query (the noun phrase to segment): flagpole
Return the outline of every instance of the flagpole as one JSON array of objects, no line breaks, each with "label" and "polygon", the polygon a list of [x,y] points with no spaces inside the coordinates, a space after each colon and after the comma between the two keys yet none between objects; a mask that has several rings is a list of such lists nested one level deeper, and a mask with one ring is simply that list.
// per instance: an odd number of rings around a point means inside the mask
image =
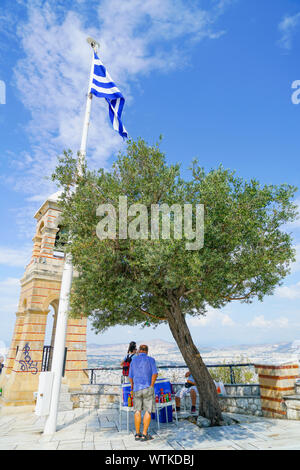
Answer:
[{"label": "flagpole", "polygon": [[78,157],[77,166],[78,175],[82,177],[83,165],[85,164],[87,141],[87,137],[89,128],[90,120],[91,105],[93,96],[91,92],[90,92],[92,84],[93,79],[94,67],[94,52],[97,52],[99,44],[91,38],[87,38],[87,41],[91,46],[93,50],[93,56],[91,66],[88,91],[86,104],[86,108],[84,120],[82,136],[80,149]]},{"label": "flagpole", "polygon": [[[52,389],[49,414],[47,417],[44,428],[44,434],[52,434],[56,432],[59,401],[61,383],[64,361],[69,305],[73,273],[72,257],[70,253],[66,253],[62,277],[59,304],[56,327],[53,355],[51,371],[54,375]],[[82,177],[83,167],[85,163],[87,140],[90,118],[92,95],[90,92],[93,78],[94,66],[94,52],[97,52],[99,44],[91,38],[87,38],[87,42],[92,46],[93,54],[89,80],[89,85],[84,120],[81,143],[77,163],[77,174]]]}]

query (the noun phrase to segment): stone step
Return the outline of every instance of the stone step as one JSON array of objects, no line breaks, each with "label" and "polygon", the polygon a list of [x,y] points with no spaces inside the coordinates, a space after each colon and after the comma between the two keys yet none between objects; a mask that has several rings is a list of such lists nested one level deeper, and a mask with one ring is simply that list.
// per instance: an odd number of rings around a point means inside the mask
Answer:
[{"label": "stone step", "polygon": [[60,387],[61,393],[67,393],[69,392],[69,388],[67,384],[65,384],[61,383],[61,389]]},{"label": "stone step", "polygon": [[71,400],[71,393],[69,392],[69,388],[67,384],[61,384],[61,388],[58,407],[59,411],[68,411],[73,409],[73,403]]},{"label": "stone step", "polygon": [[60,402],[58,408],[59,411],[69,411],[73,409],[73,403],[71,402]]},{"label": "stone step", "polygon": [[60,393],[60,402],[69,402],[71,399],[71,395],[70,393],[62,392],[64,393]]}]

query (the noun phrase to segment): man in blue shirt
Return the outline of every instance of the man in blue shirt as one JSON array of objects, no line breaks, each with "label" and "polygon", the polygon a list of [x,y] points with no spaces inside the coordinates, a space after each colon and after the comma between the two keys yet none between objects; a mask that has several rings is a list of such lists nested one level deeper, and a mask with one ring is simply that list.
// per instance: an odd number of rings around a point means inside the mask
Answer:
[{"label": "man in blue shirt", "polygon": [[[155,405],[154,384],[158,376],[155,360],[154,358],[148,356],[148,346],[144,345],[141,345],[137,356],[133,357],[131,362],[128,376],[131,384],[131,388],[133,391],[134,418],[136,431],[135,438],[137,440],[146,441],[154,438],[148,434],[148,430],[151,420],[151,412],[155,412]],[[144,410],[145,412],[143,423],[143,434],[140,433],[141,417],[141,411]]]}]

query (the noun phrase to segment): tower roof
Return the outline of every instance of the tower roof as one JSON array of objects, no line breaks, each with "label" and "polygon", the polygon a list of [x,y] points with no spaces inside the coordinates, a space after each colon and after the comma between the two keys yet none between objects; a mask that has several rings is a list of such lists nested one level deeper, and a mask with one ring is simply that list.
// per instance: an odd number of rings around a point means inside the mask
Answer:
[{"label": "tower roof", "polygon": [[37,219],[39,219],[43,214],[47,208],[52,203],[53,203],[57,204],[59,199],[59,198],[63,192],[64,191],[58,191],[52,194],[45,200],[36,213],[34,217]]},{"label": "tower roof", "polygon": [[60,196],[62,195],[63,191],[58,191],[54,193],[47,198],[48,201],[57,202],[58,202]]}]

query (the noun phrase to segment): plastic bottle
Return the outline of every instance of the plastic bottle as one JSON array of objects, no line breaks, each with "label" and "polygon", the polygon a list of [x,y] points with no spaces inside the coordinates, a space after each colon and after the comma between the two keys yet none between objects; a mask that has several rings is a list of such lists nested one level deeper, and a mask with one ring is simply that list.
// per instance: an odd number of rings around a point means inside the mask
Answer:
[{"label": "plastic bottle", "polygon": [[128,398],[128,407],[132,407],[132,402],[131,395],[129,395]]}]

